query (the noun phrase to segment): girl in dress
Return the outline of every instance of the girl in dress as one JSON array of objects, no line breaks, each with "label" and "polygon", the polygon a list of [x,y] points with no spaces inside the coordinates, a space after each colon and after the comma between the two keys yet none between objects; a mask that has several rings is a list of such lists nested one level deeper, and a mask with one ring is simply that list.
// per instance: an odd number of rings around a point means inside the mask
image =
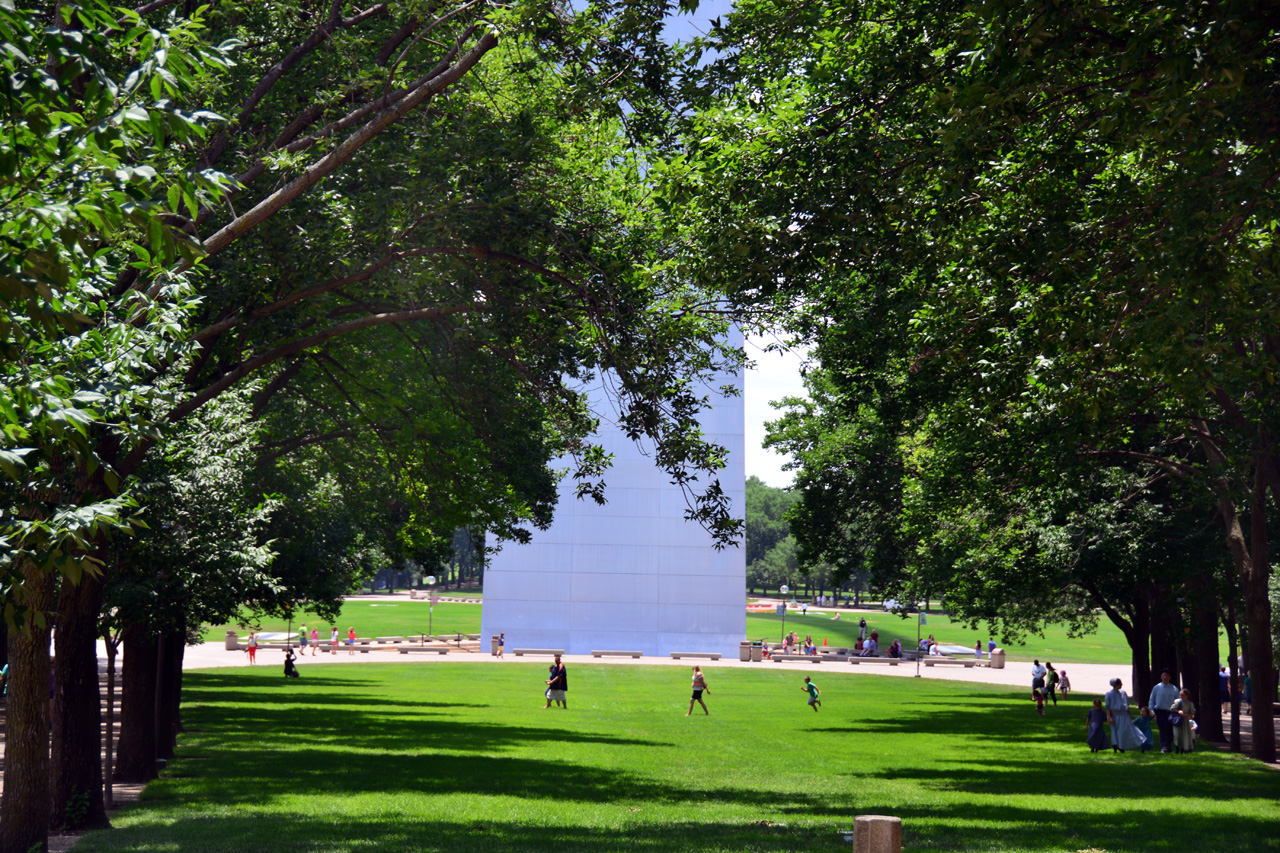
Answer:
[{"label": "girl in dress", "polygon": [[1184,689],[1180,693],[1180,698],[1174,701],[1170,712],[1171,720],[1176,714],[1180,719],[1180,723],[1173,725],[1175,754],[1192,753],[1194,746],[1194,718],[1196,710],[1188,690]]},{"label": "girl in dress", "polygon": [[1102,700],[1094,699],[1092,708],[1086,713],[1087,730],[1086,744],[1091,748],[1091,752],[1095,753],[1106,747],[1106,735],[1103,726],[1107,718],[1106,712],[1102,708]]}]

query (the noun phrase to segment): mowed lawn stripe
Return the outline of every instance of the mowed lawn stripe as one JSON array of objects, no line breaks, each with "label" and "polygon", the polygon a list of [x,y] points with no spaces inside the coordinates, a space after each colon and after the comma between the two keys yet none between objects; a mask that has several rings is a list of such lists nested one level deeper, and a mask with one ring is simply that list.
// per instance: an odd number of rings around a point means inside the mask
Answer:
[{"label": "mowed lawn stripe", "polygon": [[301,679],[285,681],[275,667],[191,672],[185,678],[184,737],[165,777],[148,787],[141,803],[115,816],[116,831],[85,836],[80,851],[154,850],[211,851],[567,851],[847,851],[841,834],[859,813],[887,813],[903,817],[905,848],[911,851],[1278,850],[1280,776],[1238,756],[1205,752],[1184,756],[1090,754],[1083,744],[1085,702],[1069,701],[1040,719],[1020,690],[936,681],[815,673],[824,703],[817,714],[805,704],[802,673],[708,668],[710,716],[687,717],[690,670],[673,667],[570,666],[569,710],[543,710],[546,664],[512,663],[500,666],[467,664],[307,666]]}]

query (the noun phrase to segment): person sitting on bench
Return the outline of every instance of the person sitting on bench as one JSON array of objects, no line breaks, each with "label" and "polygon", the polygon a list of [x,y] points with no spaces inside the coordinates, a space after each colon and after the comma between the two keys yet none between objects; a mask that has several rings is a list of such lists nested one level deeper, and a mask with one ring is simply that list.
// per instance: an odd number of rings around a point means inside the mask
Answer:
[{"label": "person sitting on bench", "polygon": [[863,648],[859,655],[860,656],[875,656],[877,646],[877,642],[875,638],[869,638],[865,643]]}]

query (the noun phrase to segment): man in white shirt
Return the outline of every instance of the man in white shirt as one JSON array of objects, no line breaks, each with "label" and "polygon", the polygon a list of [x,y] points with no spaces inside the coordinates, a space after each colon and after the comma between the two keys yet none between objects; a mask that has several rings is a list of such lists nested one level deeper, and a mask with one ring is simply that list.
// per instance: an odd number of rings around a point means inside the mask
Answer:
[{"label": "man in white shirt", "polygon": [[1032,673],[1033,678],[1032,687],[1031,700],[1035,701],[1035,693],[1036,689],[1043,690],[1045,686],[1045,677],[1047,673],[1047,668],[1036,659],[1033,664]]},{"label": "man in white shirt", "polygon": [[1165,668],[1161,673],[1161,680],[1153,688],[1150,695],[1148,706],[1155,715],[1160,735],[1161,753],[1170,753],[1173,742],[1173,729],[1170,719],[1170,712],[1173,702],[1179,698],[1179,688],[1172,683],[1170,671]]}]

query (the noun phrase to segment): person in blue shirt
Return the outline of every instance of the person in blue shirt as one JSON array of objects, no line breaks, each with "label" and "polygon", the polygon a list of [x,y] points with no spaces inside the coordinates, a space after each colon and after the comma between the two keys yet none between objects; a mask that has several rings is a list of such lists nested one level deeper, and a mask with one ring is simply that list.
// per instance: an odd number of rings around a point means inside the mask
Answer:
[{"label": "person in blue shirt", "polygon": [[1149,700],[1148,705],[1155,716],[1160,735],[1161,753],[1168,753],[1172,750],[1174,743],[1174,733],[1169,714],[1174,702],[1179,699],[1179,689],[1172,681],[1170,671],[1164,668],[1161,673],[1161,680],[1152,689]]},{"label": "person in blue shirt", "polygon": [[1139,716],[1133,725],[1145,736],[1146,740],[1142,745],[1140,751],[1144,753],[1153,747],[1153,737],[1151,727],[1152,714],[1150,710],[1147,706],[1143,706],[1140,710]]}]

